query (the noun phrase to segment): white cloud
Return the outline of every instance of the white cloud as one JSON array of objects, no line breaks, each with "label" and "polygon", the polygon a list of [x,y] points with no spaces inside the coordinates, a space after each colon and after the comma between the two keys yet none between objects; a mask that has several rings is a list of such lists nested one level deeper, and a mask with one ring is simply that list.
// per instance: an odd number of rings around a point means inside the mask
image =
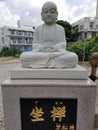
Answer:
[{"label": "white cloud", "polygon": [[15,25],[16,24],[16,20],[20,19],[18,18],[20,17],[16,15],[12,15],[10,11],[6,5],[5,3],[0,1],[0,11],[1,9],[0,14],[0,26],[11,25]]},{"label": "white cloud", "polygon": [[91,2],[93,0],[87,0],[87,2]]},{"label": "white cloud", "polygon": [[[42,5],[49,0],[13,0],[3,0],[1,1],[0,2],[0,26],[5,25],[16,25],[18,19],[22,20],[26,20],[31,22],[31,21],[38,25],[42,23],[40,14],[41,12]],[[72,0],[51,0],[49,1],[55,2],[58,8],[59,16],[58,14],[58,19],[66,21],[69,21],[71,23],[74,21],[81,19],[79,18],[88,17],[94,17],[96,12],[96,0],[88,0],[82,1],[76,0],[78,1]]]},{"label": "white cloud", "polygon": [[94,1],[92,1],[92,5],[91,3],[92,8],[96,8],[96,2]]},{"label": "white cloud", "polygon": [[74,12],[78,11],[78,6],[76,4],[74,7],[73,5],[71,12],[76,13]]}]

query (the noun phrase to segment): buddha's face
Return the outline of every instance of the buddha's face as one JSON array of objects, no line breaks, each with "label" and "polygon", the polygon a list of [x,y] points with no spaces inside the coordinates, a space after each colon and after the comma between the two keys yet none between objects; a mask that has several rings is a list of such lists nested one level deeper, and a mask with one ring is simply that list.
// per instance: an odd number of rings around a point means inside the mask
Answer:
[{"label": "buddha's face", "polygon": [[57,19],[58,14],[56,5],[55,4],[51,2],[48,2],[44,4],[42,8],[42,14],[41,12],[42,18],[42,19],[45,23],[50,25],[54,23]]}]

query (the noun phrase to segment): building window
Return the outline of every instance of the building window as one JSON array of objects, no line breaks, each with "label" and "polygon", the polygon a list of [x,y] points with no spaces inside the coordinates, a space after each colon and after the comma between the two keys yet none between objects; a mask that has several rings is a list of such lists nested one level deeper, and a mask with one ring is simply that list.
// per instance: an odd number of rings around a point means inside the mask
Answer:
[{"label": "building window", "polygon": [[79,29],[82,30],[84,29],[84,25],[80,25]]},{"label": "building window", "polygon": [[17,31],[16,34],[18,35],[22,35],[22,31]]},{"label": "building window", "polygon": [[29,32],[25,31],[24,30],[24,34],[25,36],[29,36]]},{"label": "building window", "polygon": [[32,44],[33,40],[33,38],[30,38],[29,40],[29,44]]},{"label": "building window", "polygon": [[96,29],[98,29],[98,23],[96,26]]},{"label": "building window", "polygon": [[4,37],[2,37],[2,43],[4,43]]},{"label": "building window", "polygon": [[93,29],[93,22],[90,22],[90,29]]},{"label": "building window", "polygon": [[84,33],[82,31],[79,35],[79,39],[77,40],[82,41],[84,38]]},{"label": "building window", "polygon": [[92,36],[93,38],[96,37],[96,32],[92,32]]},{"label": "building window", "polygon": [[87,32],[84,32],[84,37],[86,40],[87,36]]},{"label": "building window", "polygon": [[15,30],[11,30],[11,34],[14,35],[15,35]]},{"label": "building window", "polygon": [[32,36],[33,38],[34,33],[32,32],[30,32],[30,36]]},{"label": "building window", "polygon": [[19,38],[17,39],[18,43],[22,43],[22,38]]},{"label": "building window", "polygon": [[26,45],[28,43],[28,39],[26,37],[25,41]]},{"label": "building window", "polygon": [[12,38],[11,41],[12,44],[15,44],[16,43],[16,39],[14,38]]}]

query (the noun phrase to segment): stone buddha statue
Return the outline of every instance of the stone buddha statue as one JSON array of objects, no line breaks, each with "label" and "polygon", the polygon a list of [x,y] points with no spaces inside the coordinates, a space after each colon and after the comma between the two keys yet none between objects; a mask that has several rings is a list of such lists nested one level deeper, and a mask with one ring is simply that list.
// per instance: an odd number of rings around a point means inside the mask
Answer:
[{"label": "stone buddha statue", "polygon": [[52,2],[47,2],[43,5],[41,14],[43,22],[45,23],[41,25],[36,28],[34,33],[33,50],[34,51],[29,52],[25,52],[21,54],[20,59],[21,62],[23,67],[30,68],[67,68],[71,68],[76,66],[78,61],[78,56],[73,52],[66,51],[66,44],[65,33],[63,27],[55,23],[55,22],[57,19],[58,14],[57,10],[57,6]]}]

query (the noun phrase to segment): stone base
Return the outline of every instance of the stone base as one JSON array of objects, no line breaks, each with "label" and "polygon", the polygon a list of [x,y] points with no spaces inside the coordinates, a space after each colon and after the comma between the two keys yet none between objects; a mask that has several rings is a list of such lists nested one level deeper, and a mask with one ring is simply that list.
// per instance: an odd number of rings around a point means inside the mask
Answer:
[{"label": "stone base", "polygon": [[68,99],[66,98],[76,99],[78,100],[77,115],[76,130],[93,130],[94,124],[95,107],[96,91],[97,86],[89,79],[85,80],[66,80],[58,79],[60,80],[55,79],[49,80],[51,79],[35,79],[29,80],[31,79],[25,80],[14,80],[7,79],[2,85],[3,104],[4,108],[5,126],[5,130],[22,130],[21,125],[21,119],[20,114],[21,116],[20,105],[20,98],[59,98]]},{"label": "stone base", "polygon": [[12,70],[11,71],[11,79],[86,79],[88,78],[88,74],[86,70],[82,67],[79,65],[77,65],[76,68],[72,68],[58,69],[36,69],[28,68],[24,68],[20,66],[19,66],[16,68]]}]

